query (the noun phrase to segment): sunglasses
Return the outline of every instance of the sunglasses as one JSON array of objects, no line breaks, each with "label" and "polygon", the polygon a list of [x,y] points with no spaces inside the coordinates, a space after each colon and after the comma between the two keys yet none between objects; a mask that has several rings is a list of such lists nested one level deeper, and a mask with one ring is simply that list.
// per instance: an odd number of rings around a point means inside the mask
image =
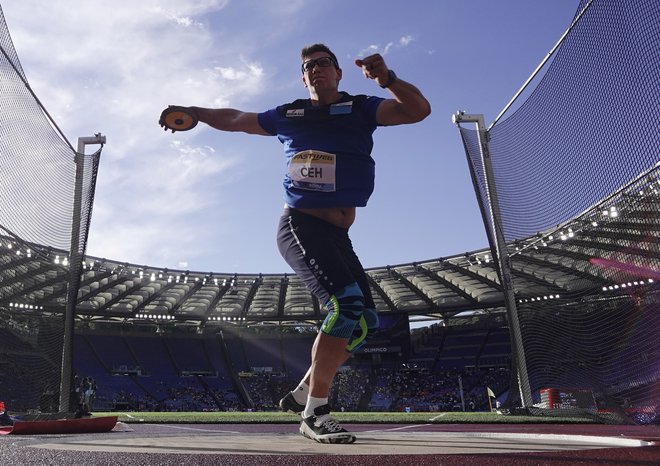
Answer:
[{"label": "sunglasses", "polygon": [[328,67],[333,66],[338,69],[338,65],[334,59],[330,57],[321,57],[317,59],[311,59],[306,61],[302,63],[302,71],[303,73],[311,71],[315,66],[324,67]]}]

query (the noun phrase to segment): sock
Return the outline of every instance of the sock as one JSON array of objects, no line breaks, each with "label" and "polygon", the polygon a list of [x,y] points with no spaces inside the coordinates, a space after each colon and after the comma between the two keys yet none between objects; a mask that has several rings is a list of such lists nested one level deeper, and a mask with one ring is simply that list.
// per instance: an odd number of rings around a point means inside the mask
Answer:
[{"label": "sock", "polygon": [[307,398],[309,394],[309,385],[302,380],[297,387],[291,392],[295,400],[302,405],[306,404]]},{"label": "sock", "polygon": [[307,402],[302,418],[306,418],[314,415],[315,408],[328,404],[328,398],[319,398],[308,396]]}]

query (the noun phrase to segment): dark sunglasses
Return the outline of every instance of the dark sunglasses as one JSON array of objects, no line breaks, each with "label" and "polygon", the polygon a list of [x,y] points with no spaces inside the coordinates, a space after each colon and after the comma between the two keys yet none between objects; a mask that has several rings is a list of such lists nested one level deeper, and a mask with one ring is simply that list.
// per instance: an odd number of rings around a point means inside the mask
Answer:
[{"label": "dark sunglasses", "polygon": [[304,73],[312,70],[315,66],[324,67],[328,67],[333,66],[338,69],[338,65],[335,60],[331,57],[321,57],[317,59],[311,59],[306,61],[302,63],[302,72]]}]

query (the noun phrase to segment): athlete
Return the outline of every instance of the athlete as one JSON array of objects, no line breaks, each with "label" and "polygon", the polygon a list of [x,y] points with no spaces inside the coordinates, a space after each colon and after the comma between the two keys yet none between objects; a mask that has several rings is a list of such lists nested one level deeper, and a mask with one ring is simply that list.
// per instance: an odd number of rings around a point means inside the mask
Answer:
[{"label": "athlete", "polygon": [[[277,239],[280,252],[285,260],[325,307],[328,312],[311,350],[311,365],[298,386],[280,401],[281,408],[301,415],[300,434],[321,443],[353,443],[357,437],[339,425],[331,415],[328,398],[331,383],[339,367],[366,343],[369,333],[378,328],[378,318],[365,272],[353,249],[348,233],[356,217],[356,207],[365,207],[374,187],[375,164],[371,154],[373,143],[372,135],[377,127],[415,123],[427,117],[431,110],[429,102],[415,86],[401,79],[388,67],[379,53],[354,61],[365,76],[390,92],[390,98],[348,94],[337,89],[343,72],[334,53],[322,43],[302,48],[302,79],[310,98],[297,100],[262,113],[246,112],[228,108],[215,109],[192,106],[185,108],[202,122],[219,130],[278,137],[284,147],[287,165],[284,181],[285,208],[280,220]],[[165,130],[169,129],[162,114],[159,122]]]}]

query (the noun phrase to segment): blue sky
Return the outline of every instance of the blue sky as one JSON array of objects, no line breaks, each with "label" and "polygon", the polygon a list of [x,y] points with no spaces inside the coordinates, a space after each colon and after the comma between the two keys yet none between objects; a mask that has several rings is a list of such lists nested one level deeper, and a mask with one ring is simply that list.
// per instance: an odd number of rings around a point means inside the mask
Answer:
[{"label": "blue sky", "polygon": [[204,272],[279,273],[290,271],[276,249],[275,228],[283,206],[281,181],[285,166],[281,145],[276,138],[218,132],[202,125],[187,133],[166,133],[157,125],[158,115],[169,104],[229,107],[258,112],[308,95],[301,81],[299,51],[306,44],[325,42],[337,55],[344,72],[340,90],[388,97],[388,93],[364,78],[354,59],[378,51],[401,78],[418,86],[432,104],[433,114],[420,124],[378,129],[375,134],[376,189],[367,208],[360,209],[351,233],[354,246],[366,268],[449,256],[486,247],[487,243],[458,130],[450,120],[456,110],[483,114],[490,124],[570,25],[579,0],[332,0],[142,0],[137,2],[89,0],[3,0],[2,8],[19,57],[33,90],[75,147],[77,138],[101,132],[108,138],[101,160],[87,254],[145,265]]}]

